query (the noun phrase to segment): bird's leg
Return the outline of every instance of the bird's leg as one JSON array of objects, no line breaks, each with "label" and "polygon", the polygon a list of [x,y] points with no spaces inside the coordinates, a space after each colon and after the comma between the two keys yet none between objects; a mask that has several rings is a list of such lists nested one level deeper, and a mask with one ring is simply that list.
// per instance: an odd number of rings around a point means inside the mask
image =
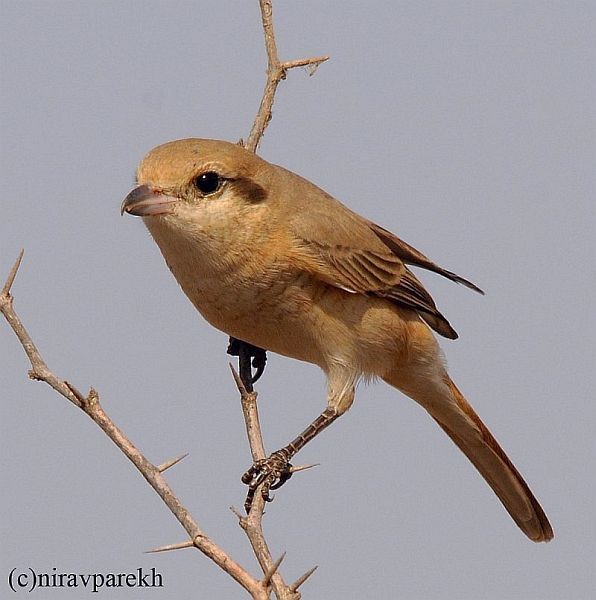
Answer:
[{"label": "bird's leg", "polygon": [[269,494],[269,490],[275,490],[282,486],[292,475],[290,460],[296,453],[340,416],[343,412],[332,406],[328,406],[310,425],[285,447],[273,453],[267,458],[256,461],[242,476],[242,480],[249,488],[245,504],[247,514],[250,510],[257,487],[261,486],[261,494],[265,501],[269,502],[273,499]]},{"label": "bird's leg", "polygon": [[[254,383],[260,378],[264,371],[267,359],[266,350],[263,349],[238,339],[230,337],[227,352],[230,356],[239,356],[239,369],[241,378],[247,391],[252,392]],[[256,369],[255,375],[252,372],[252,368]]]}]

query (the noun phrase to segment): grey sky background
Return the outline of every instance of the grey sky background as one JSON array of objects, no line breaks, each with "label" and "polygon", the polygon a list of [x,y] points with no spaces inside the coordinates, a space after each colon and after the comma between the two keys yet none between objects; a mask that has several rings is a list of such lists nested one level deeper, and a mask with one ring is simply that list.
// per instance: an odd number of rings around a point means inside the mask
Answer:
[{"label": "grey sky background", "polygon": [[[316,563],[320,569],[304,587],[304,598],[509,599],[585,599],[596,589],[595,417],[596,141],[596,5],[592,2],[277,2],[275,8],[278,47],[284,60],[327,53],[333,58],[312,77],[293,71],[279,89],[273,119],[261,146],[260,155],[308,178],[357,211],[385,226],[444,266],[472,279],[488,292],[484,298],[427,272],[420,276],[461,336],[457,342],[441,341],[453,377],[521,471],[551,518],[557,537],[548,545],[534,545],[524,537],[467,460],[418,406],[384,384],[360,386],[353,409],[300,455],[297,463],[320,462],[321,467],[292,479],[268,508],[265,525],[274,555],[287,551],[284,573],[290,581]],[[191,455],[167,474],[170,483],[209,535],[256,574],[257,567],[229,506],[241,507],[245,491],[239,478],[250,462],[237,393],[227,367],[226,337],[203,322],[179,289],[140,220],[119,217],[119,205],[132,186],[136,164],[153,145],[181,137],[211,137],[234,141],[247,134],[262,94],[265,60],[257,1],[37,2],[3,0],[0,5],[2,209],[0,219],[0,271],[7,273],[22,246],[27,252],[14,288],[15,306],[51,368],[83,390],[94,385],[111,417],[156,464],[185,451]],[[4,590],[10,569],[87,573],[124,572],[155,566],[166,581],[163,590],[102,590],[101,598],[242,598],[243,590],[196,551],[147,556],[144,550],[185,539],[184,532],[140,476],[91,421],[44,385],[28,381],[24,354],[4,320],[0,325],[2,463],[1,572]],[[325,407],[324,378],[317,368],[273,355],[258,391],[266,446],[271,452],[287,442]],[[86,598],[89,591],[38,592],[37,597]]]}]

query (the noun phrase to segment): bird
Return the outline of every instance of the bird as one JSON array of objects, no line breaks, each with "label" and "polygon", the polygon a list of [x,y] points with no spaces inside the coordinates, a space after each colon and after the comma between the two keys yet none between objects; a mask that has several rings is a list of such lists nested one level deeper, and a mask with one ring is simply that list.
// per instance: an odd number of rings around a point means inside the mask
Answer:
[{"label": "bird", "polygon": [[238,144],[217,140],[190,138],[167,142],[151,150],[141,161],[136,172],[136,186],[124,199],[120,212],[141,217],[184,293],[208,323],[232,337],[251,345],[321,367],[327,378],[327,402],[325,410],[288,445],[252,465],[242,478],[252,492],[261,485],[264,498],[289,477],[288,462],[302,447],[351,407],[359,380],[382,380],[422,406],[479,471],[520,529],[534,542],[547,542],[555,536],[549,520],[529,486],[450,377],[435,334],[453,340],[459,336],[410,267],[423,268],[483,294],[475,284],[437,264],[387,230],[356,213],[306,179],[282,167],[274,165]]}]

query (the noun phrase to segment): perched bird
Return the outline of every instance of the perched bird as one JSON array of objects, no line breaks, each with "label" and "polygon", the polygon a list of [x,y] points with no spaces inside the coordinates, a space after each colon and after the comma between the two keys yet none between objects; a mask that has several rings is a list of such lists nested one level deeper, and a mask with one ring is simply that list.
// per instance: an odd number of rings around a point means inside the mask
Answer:
[{"label": "perched bird", "polygon": [[234,144],[217,140],[185,139],[162,144],[148,153],[137,169],[137,186],[124,200],[121,211],[142,217],[173,275],[196,308],[210,324],[233,337],[283,355],[318,365],[326,373],[328,381],[327,409],[287,446],[253,465],[242,479],[254,490],[261,484],[264,497],[287,477],[287,465],[294,454],[324,428],[350,408],[360,378],[380,378],[420,404],[473,463],[523,532],[536,543],[553,538],[552,526],[525,481],[450,378],[433,332],[454,340],[457,334],[408,266],[422,267],[479,292],[477,286],[438,265],[385,229],[355,213],[309,181]]}]

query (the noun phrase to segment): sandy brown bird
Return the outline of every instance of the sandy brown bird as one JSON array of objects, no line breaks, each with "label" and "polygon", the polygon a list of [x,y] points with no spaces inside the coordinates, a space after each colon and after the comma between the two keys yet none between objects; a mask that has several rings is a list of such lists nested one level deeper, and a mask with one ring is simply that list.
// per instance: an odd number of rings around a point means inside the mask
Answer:
[{"label": "sandy brown bird", "polygon": [[423,267],[479,292],[477,286],[438,265],[385,229],[360,216],[305,179],[281,167],[269,163],[238,145],[216,140],[190,139],[169,142],[152,150],[142,161],[137,172],[138,186],[125,199],[121,211],[142,217],[182,289],[203,317],[215,327],[236,338],[283,355],[318,365],[328,376],[327,409],[287,446],[252,466],[243,479],[254,489],[262,483],[264,495],[281,480],[290,458],[317,433],[350,408],[360,378],[380,378],[422,405],[482,474],[522,531],[535,542],[551,540],[553,532],[545,513],[516,468],[449,377],[433,332],[454,340],[457,334],[408,266]]}]

